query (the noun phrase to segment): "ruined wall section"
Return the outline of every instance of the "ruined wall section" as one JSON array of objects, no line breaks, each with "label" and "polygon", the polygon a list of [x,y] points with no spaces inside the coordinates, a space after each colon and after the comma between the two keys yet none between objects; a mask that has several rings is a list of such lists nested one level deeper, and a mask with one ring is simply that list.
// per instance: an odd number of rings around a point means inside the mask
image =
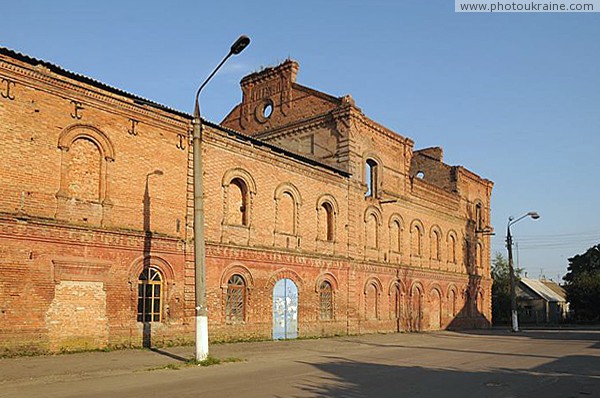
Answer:
[{"label": "ruined wall section", "polygon": [[299,65],[294,60],[288,60],[275,67],[271,67],[244,77],[240,83],[243,95],[242,102],[222,121],[222,125],[248,135],[257,135],[297,121],[311,118],[326,113],[339,105],[340,100],[334,97],[308,88],[295,83]]}]

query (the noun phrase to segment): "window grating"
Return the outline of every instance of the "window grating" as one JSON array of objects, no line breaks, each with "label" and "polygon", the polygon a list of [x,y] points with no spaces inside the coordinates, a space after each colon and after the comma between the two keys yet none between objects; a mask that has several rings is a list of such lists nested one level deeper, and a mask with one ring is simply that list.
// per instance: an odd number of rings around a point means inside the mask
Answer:
[{"label": "window grating", "polygon": [[226,320],[235,322],[244,321],[245,311],[245,295],[246,287],[244,279],[239,275],[233,275],[228,281],[226,302],[226,306],[225,310],[226,314]]},{"label": "window grating", "polygon": [[320,284],[320,320],[331,320],[333,317],[333,300],[332,287],[330,283],[325,281]]}]

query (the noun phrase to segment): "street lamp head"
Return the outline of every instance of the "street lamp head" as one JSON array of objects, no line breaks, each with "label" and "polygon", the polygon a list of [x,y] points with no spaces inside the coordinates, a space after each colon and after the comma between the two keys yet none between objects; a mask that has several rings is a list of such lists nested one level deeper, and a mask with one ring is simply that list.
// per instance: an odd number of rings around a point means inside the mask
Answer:
[{"label": "street lamp head", "polygon": [[161,176],[164,174],[162,170],[156,169],[158,170],[154,170],[151,174]]},{"label": "street lamp head", "polygon": [[244,35],[242,35],[233,43],[230,49],[230,53],[236,55],[242,52],[250,43],[250,38]]},{"label": "street lamp head", "polygon": [[535,219],[539,219],[540,217],[540,216],[537,212],[533,211],[531,211],[526,214],[531,217],[531,218],[535,220]]}]

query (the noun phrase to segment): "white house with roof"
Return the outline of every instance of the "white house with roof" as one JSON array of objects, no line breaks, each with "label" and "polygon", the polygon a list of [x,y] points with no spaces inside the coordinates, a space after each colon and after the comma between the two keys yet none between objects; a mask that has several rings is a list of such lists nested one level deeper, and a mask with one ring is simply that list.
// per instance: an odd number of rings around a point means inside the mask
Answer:
[{"label": "white house with roof", "polygon": [[566,300],[566,291],[556,283],[550,280],[539,280],[522,277],[517,285],[516,290],[518,304],[520,308],[519,315],[521,323],[533,323],[537,324],[546,323],[558,323],[562,322],[566,319],[569,309],[568,303]]}]

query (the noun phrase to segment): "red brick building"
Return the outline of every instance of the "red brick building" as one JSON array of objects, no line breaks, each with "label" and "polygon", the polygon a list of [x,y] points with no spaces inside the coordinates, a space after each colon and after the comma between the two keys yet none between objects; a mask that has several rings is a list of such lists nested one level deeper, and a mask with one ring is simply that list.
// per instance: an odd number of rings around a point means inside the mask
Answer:
[{"label": "red brick building", "polygon": [[[414,150],[412,141],[367,118],[349,96],[337,98],[295,83],[299,64],[291,60],[245,77],[241,82],[243,98],[220,125],[205,123],[204,145],[209,332],[211,340],[254,339],[488,326],[491,318],[490,242],[483,230],[489,230],[491,183],[462,167],[443,164],[441,147]],[[0,191],[0,351],[51,351],[186,342],[194,337],[194,287],[190,115],[160,105],[48,63],[2,48],[0,52]]]}]

